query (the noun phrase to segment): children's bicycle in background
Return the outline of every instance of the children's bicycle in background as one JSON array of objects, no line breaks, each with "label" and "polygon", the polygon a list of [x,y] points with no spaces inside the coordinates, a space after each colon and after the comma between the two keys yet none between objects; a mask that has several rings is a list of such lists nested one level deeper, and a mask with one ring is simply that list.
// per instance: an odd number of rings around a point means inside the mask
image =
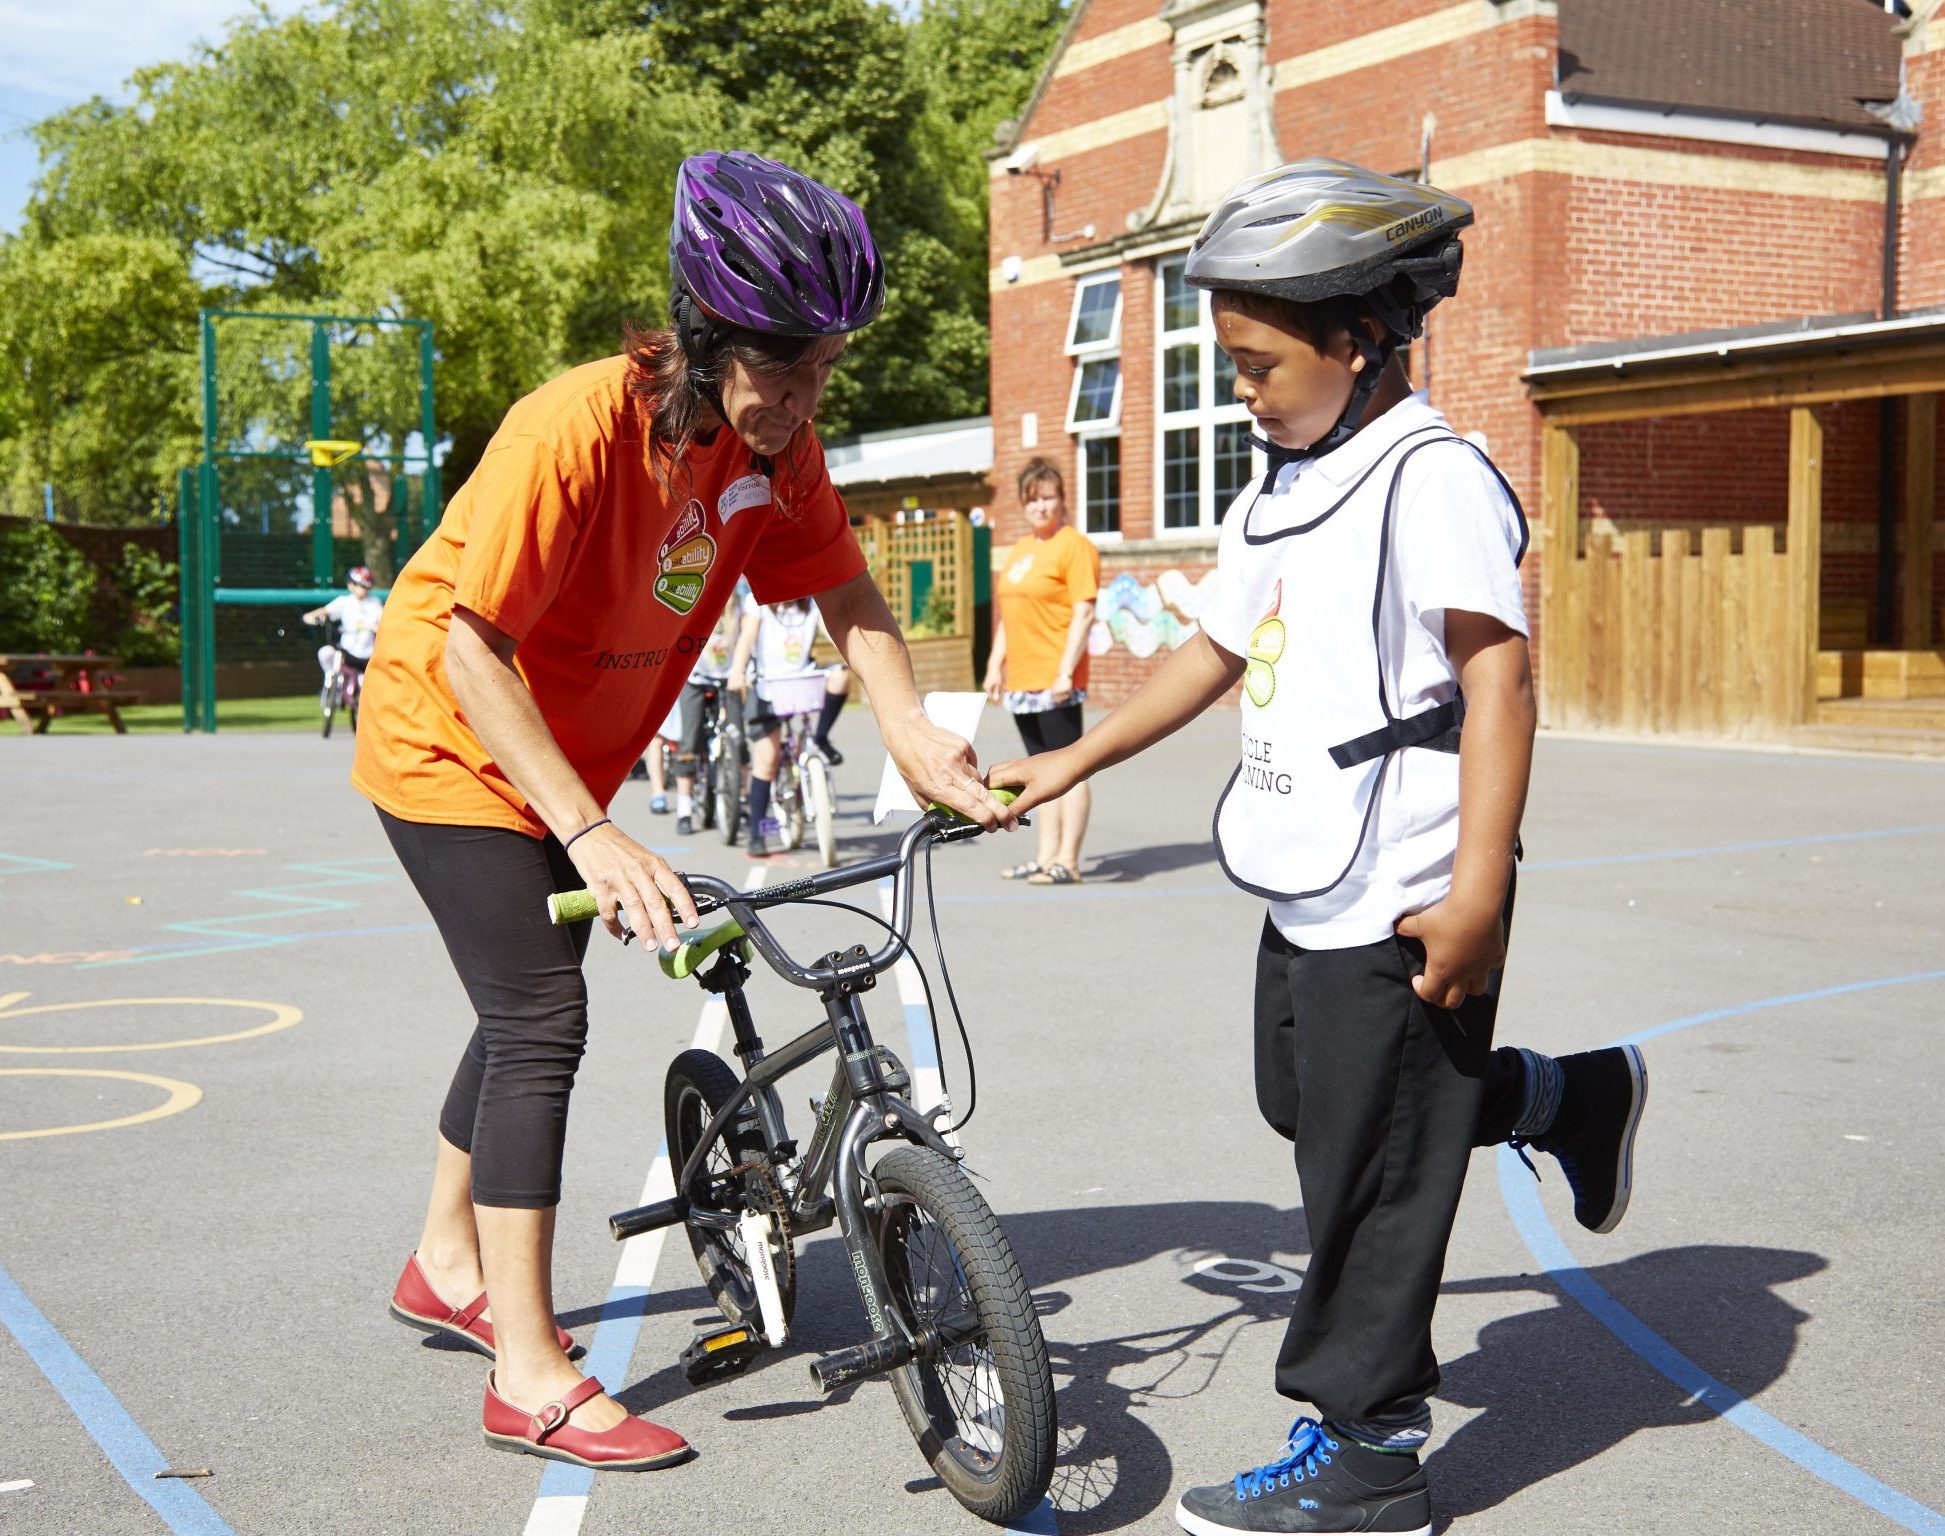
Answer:
[{"label": "children's bicycle in background", "polygon": [[319,696],[322,717],[322,736],[327,739],[331,736],[335,716],[341,712],[347,713],[352,731],[356,731],[361,678],[357,670],[347,665],[340,645],[341,625],[335,620],[322,620],[326,642],[320,649],[320,663],[324,674]]},{"label": "children's bicycle in background", "polygon": [[[939,928],[930,895],[930,847],[979,835],[979,826],[936,806],[904,833],[896,852],[751,892],[701,874],[684,876],[701,913],[726,911],[729,919],[659,959],[670,978],[691,978],[724,1001],[743,1074],[710,1050],[686,1050],[670,1065],[665,1084],[665,1126],[677,1194],[610,1217],[617,1240],[681,1222],[724,1324],[695,1338],[682,1360],[693,1384],[740,1372],[763,1350],[785,1344],[796,1299],[794,1243],[836,1224],[871,1331],[865,1341],[811,1362],[811,1377],[825,1393],[863,1378],[886,1374],[921,1452],[954,1498],[977,1516],[1004,1525],[1036,1508],[1049,1486],[1056,1450],[1053,1380],[1032,1296],[999,1222],[965,1171],[948,1103],[921,1112],[903,1097],[911,1078],[895,1055],[872,1037],[862,999],[909,949],[915,856],[927,852],[928,906],[936,945]],[[867,918],[890,935],[875,953],[861,943],[805,964],[789,956],[758,912],[791,904],[831,905]],[[753,955],[822,1001],[825,1019],[773,1051],[759,1037],[745,991]],[[838,1058],[806,1146],[789,1135],[778,1080],[831,1050]],[[830,892],[891,877],[893,920],[826,897]],[[556,923],[592,917],[596,901],[584,890],[551,897],[548,912]]]},{"label": "children's bicycle in background", "polygon": [[807,833],[815,838],[822,866],[827,869],[836,863],[835,794],[829,761],[814,741],[814,728],[825,699],[825,679],[822,671],[804,676],[770,679],[762,684],[769,712],[780,720],[779,756],[775,774],[772,802],[782,848],[793,851],[804,844]]}]

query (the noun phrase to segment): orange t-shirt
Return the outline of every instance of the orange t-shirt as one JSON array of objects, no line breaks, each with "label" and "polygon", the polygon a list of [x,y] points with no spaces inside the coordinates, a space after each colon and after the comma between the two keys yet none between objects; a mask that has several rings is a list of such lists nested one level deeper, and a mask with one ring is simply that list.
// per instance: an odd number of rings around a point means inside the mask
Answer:
[{"label": "orange t-shirt", "polygon": [[759,602],[777,603],[826,591],[867,569],[814,437],[777,509],[765,465],[728,429],[692,449],[666,494],[649,464],[646,421],[625,390],[627,360],[615,357],[573,369],[514,404],[472,476],[452,499],[437,530],[408,563],[391,589],[364,684],[351,783],[377,805],[406,821],[505,827],[539,837],[548,830],[477,739],[456,702],[443,663],[454,606],[476,613],[518,641],[514,661],[556,740],[597,801],[606,806],[668,713],[740,576],[746,575]]},{"label": "orange t-shirt", "polygon": [[[1091,540],[1066,524],[1045,540],[1029,532],[1006,553],[995,587],[1005,643],[1004,686],[1012,691],[1035,692],[1054,686],[1076,605],[1097,598],[1101,555]],[[1075,689],[1085,689],[1089,657],[1084,649],[1072,675]]]}]

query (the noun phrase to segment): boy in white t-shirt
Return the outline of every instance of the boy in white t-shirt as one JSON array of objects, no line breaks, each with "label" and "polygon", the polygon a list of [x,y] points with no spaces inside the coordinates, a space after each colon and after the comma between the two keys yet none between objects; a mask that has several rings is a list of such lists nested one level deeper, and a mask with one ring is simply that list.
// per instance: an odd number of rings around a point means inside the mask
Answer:
[{"label": "boy in white t-shirt", "polygon": [[1312,1253],[1275,1371],[1279,1393],[1315,1406],[1268,1463],[1181,1496],[1177,1520],[1190,1533],[1430,1533],[1430,1495],[1418,1461],[1439,1376],[1429,1326],[1471,1147],[1507,1141],[1553,1153],[1567,1173],[1582,1226],[1610,1232],[1625,1212],[1647,1075],[1635,1046],[1554,1058],[1491,1045],[1536,720],[1517,565],[1527,543],[1524,516],[1499,472],[1410,386],[1396,351],[1458,282],[1468,204],[1435,189],[1328,160],[1306,160],[1243,182],[1211,214],[1186,261],[1187,281],[1209,290],[1217,340],[1237,367],[1236,390],[1264,437],[1270,471],[1228,510],[1202,626],[1135,695],[1069,748],[993,768],[990,783],[1021,785],[1020,811],[1151,745],[1241,685],[1242,758],[1217,810],[1217,848],[1231,880],[1270,900],[1256,976],[1256,1091],[1265,1119],[1293,1142]]}]

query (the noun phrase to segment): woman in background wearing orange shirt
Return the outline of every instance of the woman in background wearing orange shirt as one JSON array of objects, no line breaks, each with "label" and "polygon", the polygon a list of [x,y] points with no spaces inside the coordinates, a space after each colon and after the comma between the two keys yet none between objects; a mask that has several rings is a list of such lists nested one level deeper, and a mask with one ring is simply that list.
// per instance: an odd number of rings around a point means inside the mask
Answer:
[{"label": "woman in background wearing orange shirt", "polygon": [[[997,617],[984,687],[991,701],[1004,703],[1016,720],[1028,757],[1070,745],[1081,736],[1088,659],[1086,646],[1099,586],[1100,557],[1094,542],[1067,524],[1062,475],[1050,461],[1036,456],[1022,469],[1017,486],[1030,532],[1005,554],[996,591]],[[1038,885],[1078,883],[1081,848],[1091,809],[1091,788],[1084,782],[1039,808],[1036,859],[1004,870],[1002,876]]]},{"label": "woman in background wearing orange shirt", "polygon": [[867,687],[887,749],[912,788],[992,826],[1011,817],[984,791],[969,744],[924,719],[900,631],[869,576],[809,423],[848,334],[872,320],[883,303],[883,268],[859,208],[809,177],[752,154],[691,156],[679,170],[671,242],[671,328],[629,335],[626,354],[571,370],[514,405],[432,536],[393,585],[368,678],[352,782],[378,806],[382,825],[437,925],[479,1019],[442,1110],[432,1193],[421,1237],[392,1297],[395,1317],[492,1357],[483,1413],[488,1444],[605,1470],[661,1467],[689,1453],[682,1436],[632,1416],[569,1363],[573,1341],[554,1321],[550,1262],[569,1094],[587,1035],[587,993],[581,970],[591,923],[552,929],[541,916],[548,892],[585,886],[597,893],[602,923],[619,937],[618,915],[668,949],[697,913],[677,874],[607,817],[609,802],[670,708],[740,575],[763,603],[815,597],[834,642]]}]

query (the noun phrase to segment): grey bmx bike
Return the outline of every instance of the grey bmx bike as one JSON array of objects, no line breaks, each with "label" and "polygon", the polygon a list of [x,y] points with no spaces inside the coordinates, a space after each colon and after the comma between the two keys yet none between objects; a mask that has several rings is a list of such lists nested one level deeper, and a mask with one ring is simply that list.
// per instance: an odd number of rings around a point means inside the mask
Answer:
[{"label": "grey bmx bike", "polygon": [[[691,978],[725,1003],[743,1073],[711,1051],[687,1049],[668,1068],[663,1109],[676,1195],[610,1217],[616,1239],[682,1223],[724,1324],[699,1334],[683,1355],[684,1370],[695,1385],[740,1372],[763,1351],[786,1343],[796,1300],[794,1243],[836,1224],[870,1331],[863,1341],[810,1362],[812,1379],[824,1393],[867,1378],[887,1376],[921,1453],[950,1493],[971,1512],[994,1523],[1009,1524],[1037,1506],[1049,1487],[1057,1448],[1052,1374],[1032,1295],[995,1214],[965,1171],[948,1103],[923,1112],[907,1100],[911,1076],[891,1050],[873,1038],[863,1003],[879,978],[908,952],[917,854],[932,847],[980,835],[980,826],[935,806],[905,831],[896,851],[751,892],[702,874],[684,876],[700,913],[727,912],[727,920],[658,958],[669,978]],[[805,964],[789,956],[758,913],[801,902],[844,907],[887,931],[881,949],[859,944]],[[817,994],[826,1015],[816,1026],[770,1051],[757,1031],[744,986],[757,956],[785,980]],[[801,1149],[786,1124],[777,1082],[828,1052],[838,1057],[807,1143]],[[893,919],[823,899],[836,890],[891,878]],[[595,898],[583,890],[550,897],[549,914],[558,923],[594,916]]]}]

